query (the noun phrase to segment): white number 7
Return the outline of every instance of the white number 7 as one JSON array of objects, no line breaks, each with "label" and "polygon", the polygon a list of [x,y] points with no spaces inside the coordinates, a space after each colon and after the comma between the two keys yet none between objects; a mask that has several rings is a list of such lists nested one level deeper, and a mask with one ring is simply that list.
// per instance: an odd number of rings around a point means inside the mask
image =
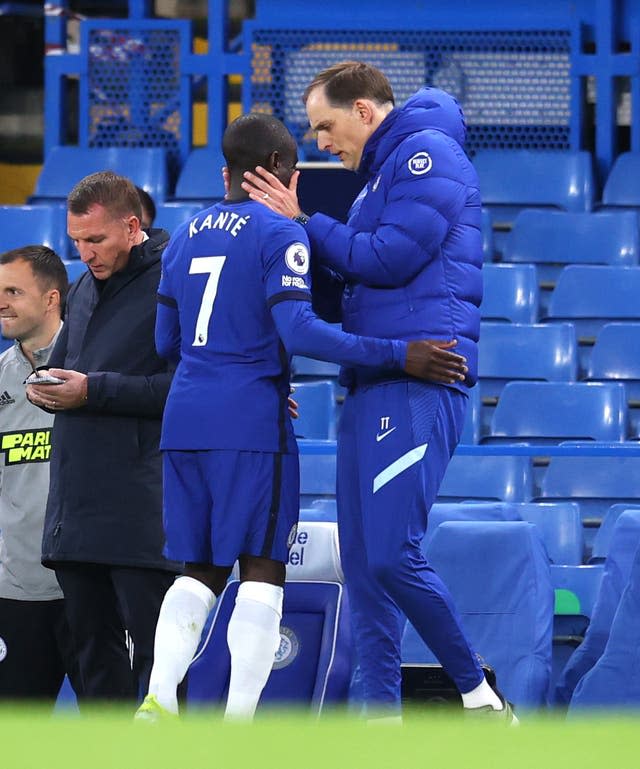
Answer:
[{"label": "white number 7", "polygon": [[194,339],[192,346],[206,346],[208,338],[208,327],[217,293],[219,280],[226,256],[210,256],[208,257],[196,257],[191,260],[189,274],[210,274],[204,290],[196,324]]}]

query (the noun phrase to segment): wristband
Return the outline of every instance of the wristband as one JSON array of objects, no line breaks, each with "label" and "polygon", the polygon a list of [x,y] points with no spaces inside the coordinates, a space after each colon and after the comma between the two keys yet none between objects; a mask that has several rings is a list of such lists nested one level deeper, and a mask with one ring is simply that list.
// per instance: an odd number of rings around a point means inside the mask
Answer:
[{"label": "wristband", "polygon": [[301,214],[293,218],[293,221],[305,226],[307,225],[310,219],[310,217],[303,213],[301,213]]}]

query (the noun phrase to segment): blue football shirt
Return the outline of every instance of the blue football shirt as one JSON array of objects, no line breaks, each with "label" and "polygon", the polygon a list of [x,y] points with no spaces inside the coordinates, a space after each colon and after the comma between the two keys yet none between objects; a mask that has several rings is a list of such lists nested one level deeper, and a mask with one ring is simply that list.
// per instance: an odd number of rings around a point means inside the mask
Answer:
[{"label": "blue football shirt", "polygon": [[198,214],[176,231],[163,254],[155,341],[160,353],[179,360],[164,413],[161,448],[178,450],[219,449],[293,452],[297,451],[287,407],[290,374],[288,357],[280,340],[270,311],[272,306],[286,299],[310,301],[309,244],[303,227],[270,211],[264,206],[251,200],[237,203],[220,202]]}]

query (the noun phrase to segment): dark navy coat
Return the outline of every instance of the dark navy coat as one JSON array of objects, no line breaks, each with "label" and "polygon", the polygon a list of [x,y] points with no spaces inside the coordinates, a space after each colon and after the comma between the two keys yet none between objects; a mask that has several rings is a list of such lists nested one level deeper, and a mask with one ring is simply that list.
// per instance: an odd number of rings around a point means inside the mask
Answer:
[{"label": "dark navy coat", "polygon": [[425,88],[413,95],[402,108],[391,111],[365,144],[358,172],[369,181],[355,202],[346,225],[322,214],[314,214],[306,226],[314,258],[346,280],[342,303],[343,330],[360,335],[408,340],[422,338],[459,339],[454,351],[467,357],[469,370],[466,385],[473,385],[477,377],[477,348],[480,320],[482,250],[480,194],[476,172],[463,150],[466,128],[461,110],[454,98],[439,89]]},{"label": "dark navy coat", "polygon": [[43,564],[51,566],[64,561],[147,567],[173,568],[162,556],[164,541],[162,517],[162,473],[159,446],[162,412],[172,379],[167,362],[157,356],[154,341],[157,290],[160,277],[161,255],[169,236],[164,230],[151,230],[149,240],[132,249],[127,266],[105,281],[97,281],[88,271],[71,288],[67,303],[65,324],[49,360],[50,367],[76,370],[88,374],[88,398],[86,406],[56,414],[53,430],[49,493],[43,539]]}]

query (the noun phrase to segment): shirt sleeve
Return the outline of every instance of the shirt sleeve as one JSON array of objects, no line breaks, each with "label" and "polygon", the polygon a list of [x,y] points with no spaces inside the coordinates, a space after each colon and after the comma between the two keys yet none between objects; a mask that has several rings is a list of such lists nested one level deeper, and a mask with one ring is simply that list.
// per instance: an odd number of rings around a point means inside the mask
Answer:
[{"label": "shirt sleeve", "polygon": [[308,302],[295,301],[282,301],[272,306],[271,311],[278,333],[289,355],[299,355],[335,363],[348,367],[364,366],[402,371],[406,360],[407,342],[395,340],[386,340],[349,334],[320,320],[313,312]]},{"label": "shirt sleeve", "polygon": [[172,239],[162,256],[162,269],[157,296],[157,309],[155,331],[155,344],[159,356],[175,363],[180,360],[181,339],[178,308],[178,304],[172,284],[172,272],[173,254],[176,247],[175,243]]},{"label": "shirt sleeve", "polygon": [[293,299],[311,303],[311,283],[309,241],[302,225],[281,218],[265,239],[266,246],[263,255],[264,280],[267,303],[270,308],[282,301]]}]

